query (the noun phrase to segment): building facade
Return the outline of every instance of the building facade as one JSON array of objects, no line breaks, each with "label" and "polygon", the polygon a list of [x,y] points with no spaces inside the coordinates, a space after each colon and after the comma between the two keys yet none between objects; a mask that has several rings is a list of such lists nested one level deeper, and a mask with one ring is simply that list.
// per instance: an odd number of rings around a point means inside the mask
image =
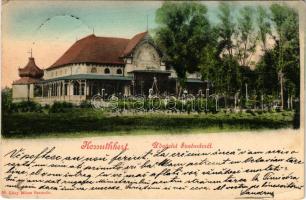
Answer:
[{"label": "building facade", "polygon": [[[52,65],[44,70],[42,70],[36,65],[33,57],[31,56],[27,65],[23,68],[19,70],[20,79],[13,82],[13,101],[31,100],[45,104],[50,104],[56,101],[66,101],[78,104],[82,101],[90,99],[95,95],[99,94],[106,98],[111,95],[121,96],[140,95],[148,96],[149,92],[155,95],[175,95],[177,92],[177,77],[175,71],[163,63],[163,54],[154,43],[147,31],[136,35],[132,39],[103,37],[98,37],[94,35],[90,35],[77,41]],[[189,74],[186,83],[187,92],[195,94],[204,89],[204,84],[199,74]]]}]

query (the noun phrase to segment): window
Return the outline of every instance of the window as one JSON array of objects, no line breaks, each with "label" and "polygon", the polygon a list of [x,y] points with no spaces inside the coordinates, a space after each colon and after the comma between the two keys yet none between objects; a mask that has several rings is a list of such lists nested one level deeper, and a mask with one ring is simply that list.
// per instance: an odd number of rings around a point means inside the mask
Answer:
[{"label": "window", "polygon": [[92,67],[91,69],[91,73],[97,73],[97,68],[96,67]]},{"label": "window", "polygon": [[85,84],[83,82],[81,85],[81,90],[80,93],[81,91],[80,95],[85,95]]},{"label": "window", "polygon": [[104,71],[105,74],[109,74],[110,72],[109,68],[106,68]]},{"label": "window", "polygon": [[80,84],[79,83],[75,81],[73,84],[73,95],[79,95],[80,93]]},{"label": "window", "polygon": [[34,85],[34,97],[38,97],[42,96],[42,86],[40,85]]},{"label": "window", "polygon": [[66,82],[64,85],[64,95],[68,95],[68,86]]},{"label": "window", "polygon": [[122,74],[122,70],[121,69],[117,69],[117,74]]}]

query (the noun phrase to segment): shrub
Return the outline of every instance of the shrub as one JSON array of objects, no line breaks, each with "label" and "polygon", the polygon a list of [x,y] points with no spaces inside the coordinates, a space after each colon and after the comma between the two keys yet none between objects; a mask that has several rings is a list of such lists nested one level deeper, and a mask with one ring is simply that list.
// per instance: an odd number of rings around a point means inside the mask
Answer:
[{"label": "shrub", "polygon": [[[220,112],[216,115],[212,114],[194,115],[182,115],[178,114],[174,115],[157,114],[149,115],[141,114],[143,115],[117,116],[110,116],[95,112],[91,112],[85,109],[83,110],[77,114],[74,112],[45,114],[47,113],[25,113],[23,114],[17,113],[4,117],[3,120],[2,132],[4,137],[23,137],[25,136],[36,137],[49,135],[50,133],[61,134],[65,137],[65,133],[86,132],[86,134],[92,131],[96,131],[103,135],[104,133],[122,131],[126,132],[127,131],[133,133],[134,130],[160,130],[172,132],[182,132],[186,133],[191,129],[200,129],[204,131],[212,128],[216,128],[220,130],[247,130],[270,129],[288,128],[292,127],[293,119],[293,112],[289,112],[289,116],[284,116],[279,113],[267,113],[255,117],[250,114],[244,113],[225,113]],[[30,126],[28,125],[35,122],[35,126]]]},{"label": "shrub", "polygon": [[2,101],[2,111],[5,113],[9,113],[13,110],[11,110],[12,102],[12,89],[10,88],[5,88],[1,91]]},{"label": "shrub", "polygon": [[11,106],[11,111],[14,112],[42,112],[42,106],[38,103],[31,101],[23,101],[16,103],[12,103]]},{"label": "shrub", "polygon": [[72,109],[75,106],[72,103],[63,101],[64,102],[59,102],[57,101],[53,103],[49,110],[50,113],[54,113],[65,112]]},{"label": "shrub", "polygon": [[49,110],[50,109],[50,105],[49,104],[45,104],[47,105],[44,105],[44,109]]},{"label": "shrub", "polygon": [[84,100],[80,103],[80,108],[91,108],[92,106],[90,101]]},{"label": "shrub", "polygon": [[248,110],[247,108],[246,113],[252,114],[250,115],[256,116],[256,114],[253,110],[249,109]]}]

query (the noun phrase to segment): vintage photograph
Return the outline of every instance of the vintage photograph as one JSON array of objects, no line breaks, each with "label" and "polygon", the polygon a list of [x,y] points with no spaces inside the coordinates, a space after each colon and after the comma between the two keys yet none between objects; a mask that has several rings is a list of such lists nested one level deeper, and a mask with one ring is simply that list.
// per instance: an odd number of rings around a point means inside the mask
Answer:
[{"label": "vintage photograph", "polygon": [[300,129],[300,51],[298,2],[257,1],[235,2],[196,1],[190,2],[136,1],[123,2],[95,1],[18,1],[4,1],[2,7],[2,138],[61,138],[103,136],[184,134],[193,133],[203,134],[210,133],[251,131],[255,133],[267,130],[286,129]]},{"label": "vintage photograph", "polygon": [[0,150],[0,193],[2,198],[37,199],[218,199],[296,200],[304,198],[304,125],[305,117],[304,91],[306,4],[302,1],[129,1],[8,0],[2,1],[1,36],[1,127]]}]

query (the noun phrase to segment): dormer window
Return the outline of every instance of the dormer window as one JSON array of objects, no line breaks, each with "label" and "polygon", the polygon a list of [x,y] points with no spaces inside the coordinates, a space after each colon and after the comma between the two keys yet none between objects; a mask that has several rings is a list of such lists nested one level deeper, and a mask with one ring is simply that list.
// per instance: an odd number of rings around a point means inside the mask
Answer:
[{"label": "dormer window", "polygon": [[105,74],[110,74],[110,69],[108,68],[107,67],[104,71]]},{"label": "dormer window", "polygon": [[97,73],[97,68],[96,67],[92,67],[91,69],[91,73]]},{"label": "dormer window", "polygon": [[117,74],[122,74],[122,70],[121,69],[117,69]]}]

